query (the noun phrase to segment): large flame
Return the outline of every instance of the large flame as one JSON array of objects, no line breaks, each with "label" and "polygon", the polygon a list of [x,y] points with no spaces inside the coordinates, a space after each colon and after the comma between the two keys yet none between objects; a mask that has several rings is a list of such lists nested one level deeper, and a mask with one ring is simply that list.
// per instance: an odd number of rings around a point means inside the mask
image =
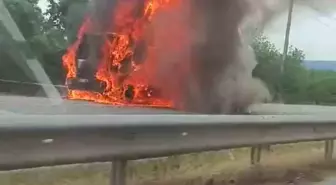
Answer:
[{"label": "large flame", "polygon": [[[161,98],[155,95],[150,87],[148,80],[148,70],[154,69],[155,62],[153,58],[155,47],[148,42],[148,30],[155,14],[160,10],[177,2],[179,0],[145,0],[140,16],[134,16],[134,10],[138,1],[128,1],[118,0],[115,10],[111,19],[111,26],[106,33],[104,43],[101,49],[102,56],[99,62],[98,69],[95,75],[96,79],[106,83],[105,89],[103,93],[79,90],[69,90],[68,99],[76,99],[94,101],[100,103],[106,103],[116,105],[139,105],[159,107],[173,107],[172,101]],[[67,52],[63,57],[63,64],[67,72],[67,79],[76,78],[77,71],[76,66],[76,54],[80,44],[85,34],[89,32],[92,22],[90,18],[86,18],[78,33],[76,42],[68,48]],[[135,52],[138,46],[144,47],[143,42],[146,41],[146,52],[144,62],[136,61]],[[134,94],[132,100],[125,99],[125,89],[131,85],[134,90]],[[108,36],[113,37],[113,39],[107,39]],[[122,68],[127,68],[126,72]]]}]

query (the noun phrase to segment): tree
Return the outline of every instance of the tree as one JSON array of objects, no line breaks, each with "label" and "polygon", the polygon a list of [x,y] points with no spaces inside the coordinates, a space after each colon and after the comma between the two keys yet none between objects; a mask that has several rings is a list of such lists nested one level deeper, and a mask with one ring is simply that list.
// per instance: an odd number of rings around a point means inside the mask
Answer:
[{"label": "tree", "polygon": [[48,8],[45,14],[45,16],[49,17],[48,21],[48,25],[63,31],[69,43],[71,43],[76,39],[76,35],[79,28],[82,23],[86,13],[88,9],[88,0],[61,0],[57,2],[54,0],[48,0],[49,4]]},{"label": "tree", "polygon": [[[3,2],[7,8],[9,13],[14,21],[17,25],[22,34],[25,38],[27,42],[20,42],[14,39],[10,32],[13,30],[7,30],[9,27],[5,27],[3,22],[0,23],[0,41],[1,48],[0,55],[1,58],[0,77],[3,80],[9,80],[24,81],[26,82],[35,80],[31,74],[29,70],[23,69],[19,67],[17,62],[24,62],[28,59],[24,57],[31,57],[33,49],[36,53],[38,49],[30,46],[37,46],[38,38],[37,40],[38,35],[41,35],[41,28],[39,23],[43,20],[43,17],[40,10],[37,5],[37,1],[33,0],[26,1],[14,0],[4,0]],[[1,83],[1,91],[11,91],[19,89],[23,87],[12,83]],[[3,20],[7,23],[12,20]],[[6,16],[7,12],[3,12],[5,16]]]},{"label": "tree", "polygon": [[[27,76],[22,73],[20,67],[16,66],[13,57],[16,57],[13,50],[19,50],[24,48],[19,48],[16,46],[23,45],[27,49],[32,51],[31,54],[38,58],[42,65],[55,83],[62,81],[62,68],[60,51],[63,51],[67,46],[64,38],[64,34],[55,27],[49,25],[47,17],[43,16],[41,9],[37,6],[38,0],[29,0],[25,1],[19,0],[3,0],[11,16],[26,40],[26,43],[21,43],[18,45],[17,41],[10,39],[12,35],[6,31],[3,27],[0,31],[2,32],[2,48],[6,48],[1,50],[1,58],[3,59],[2,66],[1,78],[6,79],[13,79],[26,82],[31,80]],[[12,55],[8,54],[12,53]]]},{"label": "tree", "polygon": [[281,70],[282,55],[270,41],[266,37],[261,35],[262,36],[257,37],[252,45],[255,52],[256,58],[258,62],[256,67],[253,72],[253,76],[257,77],[264,81],[267,85],[270,91],[274,98],[272,99],[277,102],[278,100],[277,94],[281,94],[282,100],[287,103],[295,103],[305,101],[307,97],[305,93],[308,85],[308,78],[309,72],[302,66],[302,62],[304,59],[304,55],[302,51],[294,47],[290,47],[289,53],[284,65],[285,65],[283,74],[281,74]]},{"label": "tree", "polygon": [[316,104],[335,104],[336,102],[336,72],[332,71],[316,71],[312,70],[309,77],[310,79],[310,83],[307,91],[308,93],[308,97]]},{"label": "tree", "polygon": [[44,47],[41,47],[41,45],[45,45],[45,38],[43,38],[43,26],[44,18],[41,10],[37,5],[38,0],[21,1],[23,0],[3,0],[8,10],[19,29],[31,48],[35,53],[39,54]]},{"label": "tree", "polygon": [[[279,91],[279,87],[278,86],[280,78],[280,65],[279,61],[281,60],[281,55],[280,53],[272,43],[265,37],[261,35],[256,38],[253,43],[252,46],[255,52],[256,59],[258,63],[254,70],[253,71],[253,76],[259,78],[264,81],[273,96]],[[276,99],[276,97],[273,98]]]},{"label": "tree", "polygon": [[286,58],[284,69],[284,73],[281,78],[282,95],[285,101],[285,103],[299,103],[307,101],[307,90],[309,83],[309,71],[302,65],[302,61],[303,61],[305,56],[304,55],[302,51],[296,48],[292,47],[290,47],[290,48],[287,59]]}]

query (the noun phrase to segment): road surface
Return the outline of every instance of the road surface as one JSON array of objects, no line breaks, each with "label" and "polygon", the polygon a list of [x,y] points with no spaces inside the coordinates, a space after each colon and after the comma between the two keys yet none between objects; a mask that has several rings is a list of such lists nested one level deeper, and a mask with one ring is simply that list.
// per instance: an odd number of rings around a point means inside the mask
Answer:
[{"label": "road surface", "polygon": [[35,97],[13,96],[2,95],[0,98],[0,114],[41,114],[45,115],[62,114],[85,114],[89,115],[94,114],[166,114],[179,113],[178,111],[162,108],[131,107],[118,107],[110,105],[93,103],[94,102],[80,101],[66,100],[60,105],[54,105],[52,101],[47,98]]},{"label": "road surface", "polygon": [[299,105],[279,104],[256,104],[249,107],[249,113],[253,114],[264,115],[312,115],[331,114],[335,114],[336,110],[336,106],[329,106],[309,105]]},{"label": "road surface", "polygon": [[[111,105],[94,103],[95,102],[82,101],[66,100],[60,105],[54,105],[52,101],[49,98],[35,97],[13,96],[9,95],[0,95],[0,114],[50,114],[86,114],[90,115],[95,114],[172,114],[183,113],[178,111],[162,108],[134,107],[119,107]],[[336,107],[330,106],[302,105],[267,104],[258,104],[250,106],[250,107],[248,112],[252,114],[265,115],[283,115],[281,114],[290,115],[333,114],[336,112]]]}]

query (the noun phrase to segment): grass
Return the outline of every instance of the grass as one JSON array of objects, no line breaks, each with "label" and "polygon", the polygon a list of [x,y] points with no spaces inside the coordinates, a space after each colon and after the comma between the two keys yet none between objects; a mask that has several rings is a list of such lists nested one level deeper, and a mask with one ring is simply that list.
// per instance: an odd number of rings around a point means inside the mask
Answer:
[{"label": "grass", "polygon": [[[232,150],[232,157],[228,151],[210,152],[167,157],[169,158],[130,162],[128,169],[128,184],[133,185],[199,185],[224,185],[228,184],[249,185],[267,183],[286,183],[299,178],[309,181],[319,181],[336,169],[336,163],[333,162],[328,164],[323,163],[323,143],[318,142],[308,143],[273,146],[273,151],[269,153],[263,151],[262,161],[262,165],[253,167],[249,166],[249,149],[245,148]],[[0,173],[0,184],[4,185],[101,185],[108,184],[110,166],[107,162],[97,164],[87,164],[63,166],[50,168],[44,168],[6,172]]]}]

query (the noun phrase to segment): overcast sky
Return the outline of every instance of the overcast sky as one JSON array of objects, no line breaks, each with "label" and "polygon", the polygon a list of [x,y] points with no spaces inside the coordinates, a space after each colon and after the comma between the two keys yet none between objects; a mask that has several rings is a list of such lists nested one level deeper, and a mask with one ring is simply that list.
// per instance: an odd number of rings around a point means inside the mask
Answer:
[{"label": "overcast sky", "polygon": [[[307,59],[314,60],[336,60],[336,16],[319,13],[309,8],[295,7],[293,18],[290,41],[291,44],[303,50],[304,50]],[[280,15],[279,18],[273,21],[271,25],[265,30],[265,34],[275,43],[278,48],[282,50],[284,42],[284,38],[285,30],[287,19],[287,14]]]},{"label": "overcast sky", "polygon": [[[335,16],[325,15],[312,10],[312,9],[300,7],[296,6],[294,10],[293,19],[293,23],[291,31],[290,43],[295,46],[303,50],[306,55],[306,59],[311,60],[332,60],[336,61],[336,12]],[[287,14],[285,13],[272,22],[272,23],[265,31],[266,36],[268,36],[273,43],[282,51],[284,40],[285,29],[287,18]],[[40,5],[43,10],[46,6],[46,0],[40,0]]]},{"label": "overcast sky", "polygon": [[39,4],[42,9],[42,10],[46,10],[45,9],[47,5],[46,1],[47,2],[46,0],[40,0],[39,3]]}]

